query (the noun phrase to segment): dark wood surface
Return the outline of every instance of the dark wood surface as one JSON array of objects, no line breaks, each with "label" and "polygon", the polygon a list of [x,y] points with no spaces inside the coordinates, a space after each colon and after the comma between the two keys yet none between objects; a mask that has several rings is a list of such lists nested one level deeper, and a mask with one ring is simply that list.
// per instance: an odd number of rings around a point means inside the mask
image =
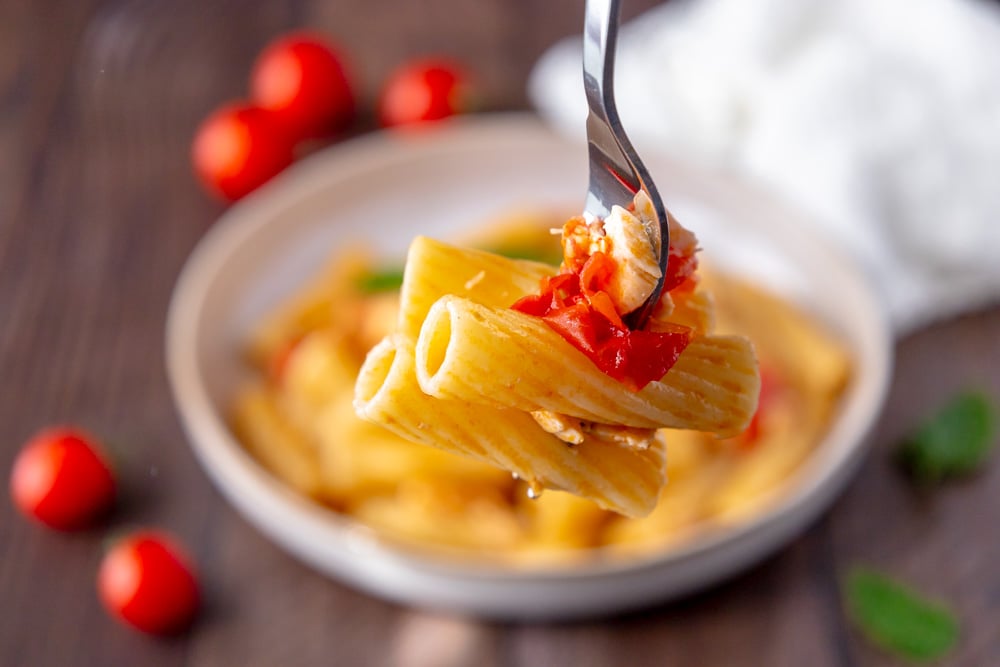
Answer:
[{"label": "dark wood surface", "polygon": [[[80,534],[56,534],[27,523],[6,500],[0,506],[0,665],[483,665],[735,665],[802,666],[889,665],[895,662],[868,646],[843,619],[837,581],[855,563],[884,568],[954,605],[962,619],[961,644],[945,664],[973,667],[1000,664],[1000,464],[931,495],[916,494],[891,463],[891,447],[920,417],[960,388],[976,384],[1000,393],[1000,308],[995,307],[925,329],[900,342],[891,394],[872,440],[873,454],[832,510],[786,549],[734,580],[677,603],[631,615],[586,623],[529,625],[486,623],[425,613],[382,602],[325,579],[279,550],[236,515],[211,486],[186,444],[168,394],[162,355],[166,303],[181,263],[224,207],[202,194],[189,174],[188,145],[197,121],[220,101],[242,95],[252,57],[271,36],[295,26],[312,25],[341,42],[351,54],[367,101],[393,63],[428,51],[454,54],[477,73],[486,108],[525,108],[524,79],[544,47],[579,28],[583,3],[578,0],[341,0],[0,0],[0,468],[6,475],[18,446],[37,429],[52,422],[75,422],[107,436],[117,447],[126,488],[119,510],[104,527]],[[115,624],[102,612],[94,591],[94,577],[105,533],[139,524],[162,526],[179,534],[194,551],[207,589],[205,614],[188,634],[165,641],[142,636]],[[626,16],[656,3],[628,0]]]}]

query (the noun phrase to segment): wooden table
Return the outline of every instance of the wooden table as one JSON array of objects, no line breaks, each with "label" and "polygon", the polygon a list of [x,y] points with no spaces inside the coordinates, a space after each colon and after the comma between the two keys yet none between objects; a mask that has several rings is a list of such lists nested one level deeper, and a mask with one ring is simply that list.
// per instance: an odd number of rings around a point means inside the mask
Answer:
[{"label": "wooden table", "polygon": [[[581,24],[579,0],[426,0],[422,1],[212,0],[0,0],[0,452],[0,466],[6,472],[21,441],[50,422],[76,422],[112,439],[123,454],[125,497],[109,528],[148,523],[173,530],[189,544],[203,572],[208,601],[203,618],[188,635],[158,641],[121,627],[104,615],[93,591],[104,530],[58,535],[25,522],[6,501],[0,504],[0,665],[523,665],[713,665],[824,666],[896,664],[861,640],[841,614],[837,579],[856,562],[882,567],[954,605],[962,617],[962,642],[946,664],[979,667],[1000,664],[1000,547],[996,510],[1000,497],[1000,464],[927,497],[915,493],[891,462],[890,448],[921,416],[962,387],[978,384],[1000,394],[1000,307],[928,328],[900,342],[891,394],[873,438],[874,449],[864,468],[830,512],[802,536],[765,563],[721,586],[677,603],[624,617],[577,624],[529,625],[486,623],[428,614],[376,600],[324,578],[285,554],[236,515],[207,481],[185,442],[168,394],[162,355],[166,303],[181,263],[223,208],[195,186],[188,163],[188,145],[197,122],[217,103],[241,95],[253,55],[271,36],[295,26],[312,25],[339,40],[352,55],[367,104],[389,68],[403,58],[431,51],[454,54],[478,74],[486,108],[525,108],[524,79],[543,48]],[[629,0],[625,14],[631,15],[656,3]]]}]

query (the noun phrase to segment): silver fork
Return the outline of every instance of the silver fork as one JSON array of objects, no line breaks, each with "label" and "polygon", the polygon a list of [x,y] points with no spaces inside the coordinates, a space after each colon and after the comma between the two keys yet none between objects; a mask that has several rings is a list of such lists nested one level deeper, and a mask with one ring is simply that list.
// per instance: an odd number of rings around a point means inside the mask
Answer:
[{"label": "silver fork", "polygon": [[586,126],[588,139],[589,165],[589,183],[584,212],[585,219],[606,218],[615,204],[628,208],[637,192],[642,189],[650,198],[657,218],[656,223],[646,229],[658,258],[661,276],[653,291],[644,303],[629,316],[629,324],[634,328],[641,328],[648,319],[662,292],[668,261],[669,233],[667,212],[652,179],[627,137],[617,112],[614,96],[613,81],[616,45],[620,11],[620,0],[586,0],[583,42],[583,79],[589,110]]}]

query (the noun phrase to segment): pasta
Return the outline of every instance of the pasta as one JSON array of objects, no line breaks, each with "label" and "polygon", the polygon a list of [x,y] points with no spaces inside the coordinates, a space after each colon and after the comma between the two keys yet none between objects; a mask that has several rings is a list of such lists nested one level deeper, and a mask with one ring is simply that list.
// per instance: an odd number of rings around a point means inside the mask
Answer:
[{"label": "pasta", "polygon": [[244,391],[237,398],[233,415],[233,423],[236,433],[254,455],[268,467],[296,488],[309,495],[318,495],[321,488],[321,481],[318,473],[316,453],[307,440],[294,429],[283,416],[271,393],[262,387],[255,387]]},{"label": "pasta", "polygon": [[[360,372],[355,403],[358,415],[412,440],[481,459],[512,471],[533,485],[570,491],[627,515],[642,516],[652,511],[663,483],[663,438],[656,438],[656,428],[692,428],[729,436],[743,431],[755,412],[759,381],[753,347],[745,338],[701,335],[710,303],[703,299],[688,311],[697,329],[668,321],[676,305],[671,297],[653,332],[631,330],[620,319],[644,302],[662,276],[642,217],[654,216],[650,200],[637,194],[633,213],[615,206],[606,223],[573,219],[563,228],[564,259],[558,275],[549,267],[417,238],[409,253],[403,279],[398,332],[373,349]],[[624,341],[613,350],[616,361],[628,354],[633,357],[611,369],[601,363],[609,355],[592,352],[600,334],[582,342],[578,334],[585,326],[607,328],[606,344]],[[579,297],[550,318],[557,296],[575,290]],[[640,453],[651,450],[653,461],[639,461],[638,469],[619,460],[624,453],[630,465]],[[573,464],[596,454],[594,469]],[[647,357],[660,359],[655,370]]]},{"label": "pasta", "polygon": [[[785,484],[820,441],[850,375],[850,361],[838,341],[785,300],[719,273],[702,271],[702,282],[674,291],[654,316],[654,322],[692,327],[692,340],[669,372],[712,378],[705,367],[685,368],[703,343],[745,333],[752,339],[764,373],[761,407],[748,430],[728,438],[690,430],[658,431],[650,443],[641,427],[630,445],[630,431],[608,431],[559,413],[493,406],[469,400],[433,398],[419,389],[416,349],[422,323],[444,293],[496,311],[537,289],[538,281],[557,272],[554,267],[418,238],[407,256],[414,279],[424,271],[423,290],[367,287],[383,268],[365,249],[345,248],[317,277],[275,309],[248,335],[247,352],[256,378],[234,397],[230,417],[234,432],[262,465],[296,490],[395,539],[423,547],[534,566],[565,563],[575,559],[640,554],[668,549],[718,525],[744,521],[781,497]],[[546,256],[552,217],[518,214],[519,238],[505,245],[524,255]],[[558,426],[582,429],[582,442],[572,447],[537,425],[547,416]],[[354,416],[355,380],[364,405],[377,420],[395,415],[389,430]],[[487,248],[498,248],[506,238],[501,230],[486,239]],[[550,489],[529,499],[531,485]],[[527,456],[519,443],[534,438]],[[403,396],[424,394],[426,404]],[[579,493],[604,497],[597,503]]]},{"label": "pasta", "polygon": [[487,308],[469,300],[446,296],[437,301],[429,312],[416,345],[416,368],[421,390],[434,397],[449,399],[471,397],[492,407],[510,407],[525,411],[548,410],[595,422],[649,428],[689,428],[729,435],[742,431],[755,411],[758,382],[755,359],[748,339],[739,337],[703,336],[691,342],[664,378],[635,392],[606,375],[541,320],[509,309]]},{"label": "pasta", "polygon": [[408,340],[401,337],[385,338],[369,355],[358,377],[356,405],[361,416],[382,425],[404,438],[494,463],[528,481],[537,489],[544,487],[557,488],[588,496],[603,507],[626,514],[641,515],[651,511],[664,480],[664,447],[661,443],[641,451],[617,447],[596,441],[587,446],[573,449],[540,428],[528,414],[518,410],[492,409],[458,400],[441,401],[423,393],[417,384],[413,352]]},{"label": "pasta", "polygon": [[418,237],[411,243],[406,262],[406,272],[401,288],[401,304],[398,322],[398,334],[416,340],[428,312],[436,300],[445,295],[465,296],[485,305],[505,307],[535,290],[540,280],[554,272],[553,267],[537,262],[512,259],[480,250],[456,247],[424,237]]}]

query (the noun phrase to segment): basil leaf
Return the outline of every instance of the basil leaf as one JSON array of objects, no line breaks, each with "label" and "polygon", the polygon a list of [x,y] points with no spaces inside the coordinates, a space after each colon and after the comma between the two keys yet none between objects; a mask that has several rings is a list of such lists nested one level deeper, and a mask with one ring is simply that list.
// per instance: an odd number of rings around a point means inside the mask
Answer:
[{"label": "basil leaf", "polygon": [[898,453],[901,462],[914,478],[923,483],[937,482],[947,477],[971,473],[985,462],[998,436],[997,410],[991,398],[982,392],[970,391],[957,395],[902,443]]},{"label": "basil leaf", "polygon": [[844,588],[847,611],[864,635],[875,644],[901,657],[918,662],[930,661],[942,656],[954,647],[958,639],[959,625],[955,614],[940,603],[926,599],[908,587],[876,571],[865,568],[855,568],[846,578]]},{"label": "basil leaf", "polygon": [[403,268],[398,266],[394,266],[369,272],[359,277],[356,284],[359,290],[366,293],[371,293],[382,292],[400,289],[403,279]]}]

